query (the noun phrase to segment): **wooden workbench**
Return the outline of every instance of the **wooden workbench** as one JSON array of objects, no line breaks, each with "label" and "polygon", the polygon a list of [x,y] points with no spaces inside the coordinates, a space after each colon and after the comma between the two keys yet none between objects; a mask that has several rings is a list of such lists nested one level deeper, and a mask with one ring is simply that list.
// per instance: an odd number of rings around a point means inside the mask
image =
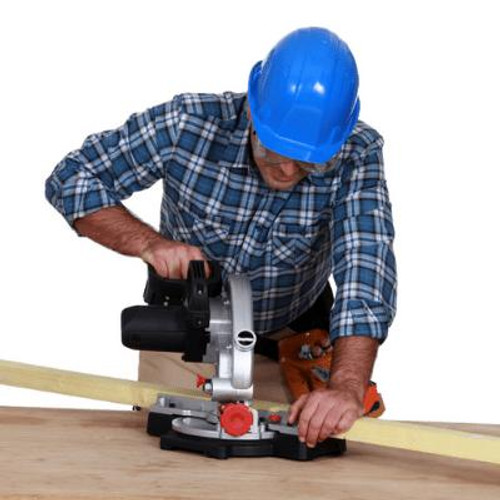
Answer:
[{"label": "wooden workbench", "polygon": [[[240,499],[266,500],[271,499],[385,499],[500,500],[500,466],[351,443],[344,457],[318,459],[312,462],[297,462],[271,458],[237,458],[217,460],[186,452],[159,450],[159,438],[148,436],[144,431],[144,412],[126,412],[16,408],[0,408],[0,500],[49,499],[93,500],[104,499],[201,499],[205,500]],[[455,428],[500,435],[500,426],[460,425]]]}]

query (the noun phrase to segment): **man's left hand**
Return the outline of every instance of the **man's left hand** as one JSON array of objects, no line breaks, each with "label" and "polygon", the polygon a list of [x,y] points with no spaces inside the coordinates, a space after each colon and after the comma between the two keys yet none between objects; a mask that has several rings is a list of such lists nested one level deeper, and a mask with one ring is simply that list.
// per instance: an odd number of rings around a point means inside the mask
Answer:
[{"label": "man's left hand", "polygon": [[307,446],[312,447],[334,434],[340,434],[349,430],[357,419],[364,414],[363,403],[357,391],[347,386],[338,386],[334,388],[321,388],[301,396],[291,405],[288,423],[293,424],[298,420],[298,434],[300,442],[305,442]]}]

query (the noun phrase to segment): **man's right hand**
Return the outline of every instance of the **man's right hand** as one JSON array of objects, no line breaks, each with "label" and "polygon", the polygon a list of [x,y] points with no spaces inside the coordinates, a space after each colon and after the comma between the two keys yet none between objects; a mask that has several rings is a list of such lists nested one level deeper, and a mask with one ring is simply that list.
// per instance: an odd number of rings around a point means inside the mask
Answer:
[{"label": "man's right hand", "polygon": [[190,260],[201,260],[205,261],[205,272],[208,277],[210,273],[210,269],[208,265],[207,260],[199,248],[181,242],[168,240],[160,236],[147,245],[140,256],[147,263],[151,264],[159,275],[165,278],[172,279],[186,279]]},{"label": "man's right hand", "polygon": [[[158,232],[129,212],[123,205],[103,208],[98,211],[75,220],[74,225],[79,234],[90,238],[98,243],[123,254],[142,258],[147,263],[151,264],[160,276],[171,279],[186,279],[190,260],[207,260],[199,248],[181,242],[169,240],[161,236]],[[208,277],[210,272],[207,262],[204,269]]]}]

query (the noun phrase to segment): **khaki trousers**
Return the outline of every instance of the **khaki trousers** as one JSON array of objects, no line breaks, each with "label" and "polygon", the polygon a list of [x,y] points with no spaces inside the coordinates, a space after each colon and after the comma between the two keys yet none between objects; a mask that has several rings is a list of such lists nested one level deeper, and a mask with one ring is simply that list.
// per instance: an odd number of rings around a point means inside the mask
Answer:
[{"label": "khaki trousers", "polygon": [[[139,359],[139,381],[163,384],[184,389],[195,389],[197,373],[209,379],[214,375],[214,366],[206,363],[194,363],[181,361],[181,353],[141,351]],[[289,404],[292,400],[281,373],[279,363],[257,354],[254,357],[254,399],[264,400]]]}]

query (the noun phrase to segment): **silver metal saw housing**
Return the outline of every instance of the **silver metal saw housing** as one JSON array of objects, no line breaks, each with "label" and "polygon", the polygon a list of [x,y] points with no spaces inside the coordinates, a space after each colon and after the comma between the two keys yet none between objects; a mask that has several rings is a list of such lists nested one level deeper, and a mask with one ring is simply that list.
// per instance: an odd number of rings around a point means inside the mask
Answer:
[{"label": "silver metal saw housing", "polygon": [[204,385],[204,390],[211,395],[213,400],[222,402],[233,401],[247,401],[253,399],[253,364],[254,350],[257,338],[253,326],[253,306],[252,293],[249,279],[244,275],[232,275],[228,277],[227,288],[220,297],[210,298],[210,341],[207,346],[206,353],[203,358],[203,363],[211,363],[215,365],[215,376]]}]

